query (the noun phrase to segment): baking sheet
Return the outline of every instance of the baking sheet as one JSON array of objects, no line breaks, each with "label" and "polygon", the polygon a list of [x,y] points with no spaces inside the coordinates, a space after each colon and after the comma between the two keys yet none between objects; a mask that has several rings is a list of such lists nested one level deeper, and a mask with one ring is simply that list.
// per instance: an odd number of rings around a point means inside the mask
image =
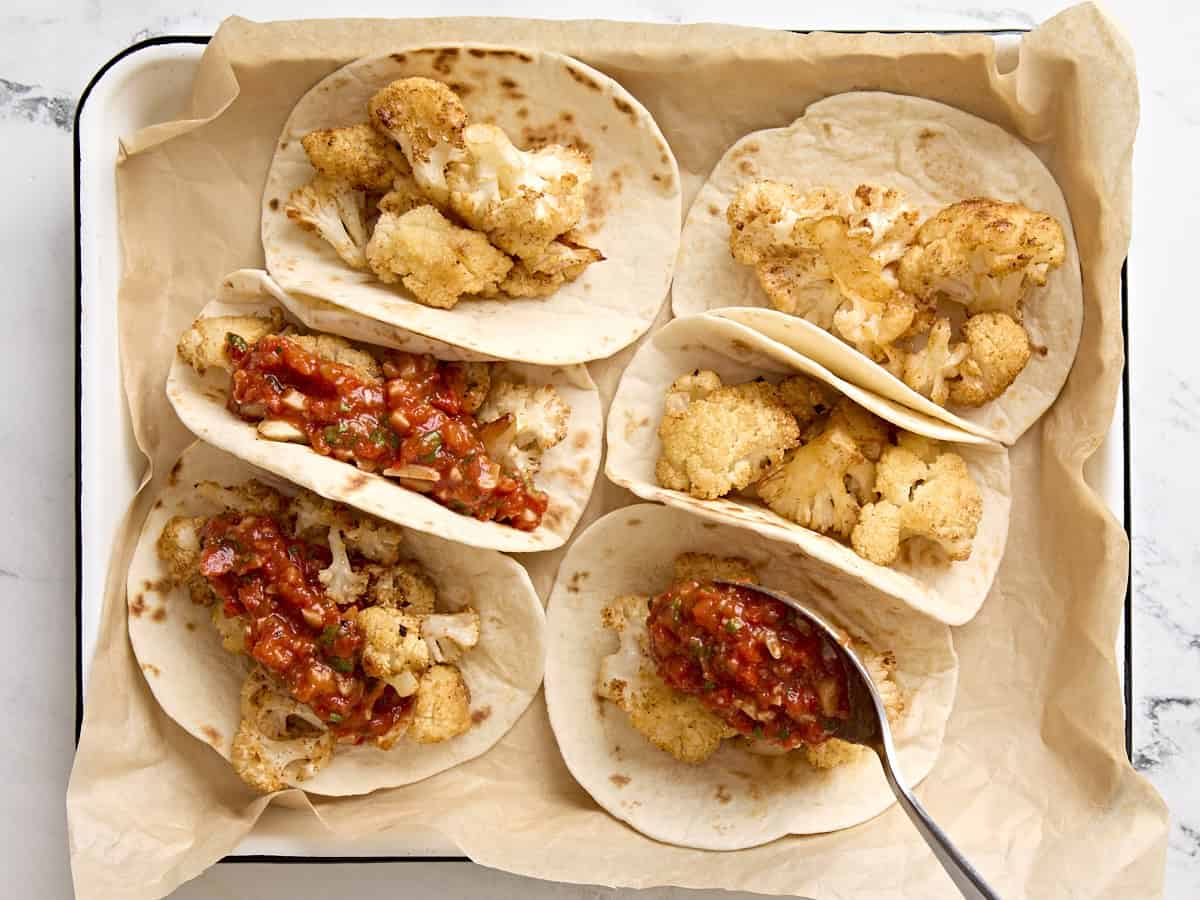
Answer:
[{"label": "baking sheet", "polygon": [[[77,728],[80,722],[89,666],[97,634],[109,548],[127,507],[137,489],[142,462],[131,432],[118,371],[115,301],[120,273],[115,184],[112,176],[119,138],[149,125],[178,118],[185,107],[192,80],[208,36],[166,36],[134,44],[98,70],[80,102],[76,165],[79,173],[77,234],[80,275],[77,288],[80,318],[79,351],[80,390],[76,412],[82,439],[77,454],[78,491],[77,680]],[[271,806],[231,857],[289,859],[347,857],[378,859],[464,859],[454,845],[425,831],[353,840],[320,831],[311,818],[289,814]],[[1114,514],[1125,522],[1127,444],[1123,430],[1124,387],[1112,429],[1086,471],[1089,482],[1099,491]],[[1126,665],[1122,673],[1128,695],[1131,659],[1126,650],[1127,614],[1117,648]],[[998,48],[1016,50],[1016,33],[995,33]]]}]

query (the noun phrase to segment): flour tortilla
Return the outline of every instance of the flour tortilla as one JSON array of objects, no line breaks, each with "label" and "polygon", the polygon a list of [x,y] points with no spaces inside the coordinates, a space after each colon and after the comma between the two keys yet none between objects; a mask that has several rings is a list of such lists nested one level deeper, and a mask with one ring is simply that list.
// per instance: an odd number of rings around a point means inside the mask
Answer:
[{"label": "flour tortilla", "polygon": [[[262,238],[268,270],[286,291],[318,297],[375,320],[452,343],[488,356],[549,365],[573,364],[610,356],[648,330],[665,298],[677,255],[682,214],[679,171],[671,149],[648,111],[613,79],[575,60],[552,52],[463,43],[400,49],[391,55],[358,60],[327,76],[299,100],[280,135],[263,194]],[[548,298],[461,301],[452,311],[417,304],[401,285],[384,285],[373,274],[348,268],[327,243],[288,220],[284,208],[290,193],[315,175],[299,140],[310,131],[365,122],[367,99],[393,80],[411,76],[429,76],[455,87],[473,121],[496,123],[523,149],[537,140],[577,144],[590,152],[593,163],[593,186],[587,215],[578,230],[585,241],[607,257]]]},{"label": "flour tortilla", "polygon": [[[607,430],[607,477],[644,499],[661,502],[711,520],[742,526],[770,539],[790,543],[830,573],[840,571],[855,580],[898,599],[924,614],[951,625],[964,624],[976,614],[990,589],[1005,549],[1011,503],[1009,458],[1006,448],[911,410],[842,380],[805,356],[746,327],[711,313],[675,320],[653,334],[638,351],[624,373],[610,409]],[[778,516],[759,501],[734,495],[706,501],[658,485],[654,467],[662,449],[658,434],[667,390],[676,377],[698,369],[713,369],[729,385],[764,376],[773,381],[798,372],[824,382],[899,428],[944,442],[947,449],[962,456],[982,495],[983,514],[969,560],[940,565],[902,560],[887,568],[863,559],[847,545]]]},{"label": "flour tortilla", "polygon": [[[364,472],[352,464],[319,455],[306,445],[269,441],[258,437],[255,424],[242,420],[226,408],[229,374],[212,368],[203,377],[176,356],[167,377],[167,396],[182,421],[197,437],[332,500],[344,502],[376,516],[419,531],[441,535],[463,544],[511,552],[533,552],[557,548],[569,538],[589,499],[599,468],[603,419],[598,392],[584,366],[540,367],[518,363],[500,363],[494,376],[506,375],[514,380],[553,385],[570,410],[567,438],[546,452],[534,483],[550,497],[541,525],[532,533],[462,515],[381,475]],[[223,315],[266,315],[273,306],[293,307],[281,290],[262,274],[244,270],[223,279],[218,296],[199,313],[204,317]],[[462,357],[452,349],[420,337],[384,334],[373,336],[384,345],[454,359]],[[322,312],[332,332],[368,337],[360,319],[341,309]]]},{"label": "flour tortilla", "polygon": [[727,314],[786,343],[840,375],[883,396],[975,433],[1011,444],[1041,416],[1057,397],[1073,364],[1082,328],[1083,301],[1078,252],[1066,202],[1052,175],[1029,147],[1001,128],[950,106],[924,99],[879,92],[857,92],[833,96],[808,106],[804,116],[788,127],[748,134],[727,151],[697,196],[687,217],[672,295],[675,315],[682,316],[720,307],[770,307],[753,268],[736,262],[730,254],[726,208],[741,186],[752,178],[773,178],[805,186],[826,185],[847,193],[865,181],[896,188],[927,218],[951,203],[980,195],[1015,202],[1052,214],[1063,226],[1068,249],[1063,266],[1049,275],[1047,286],[1033,290],[1024,305],[1024,323],[1035,350],[1027,366],[1003,396],[980,408],[937,406],[837,337],[798,317],[763,309],[730,310]]},{"label": "flour tortilla", "polygon": [[601,659],[617,650],[618,635],[600,626],[600,608],[622,595],[658,593],[670,584],[674,557],[686,551],[745,557],[757,566],[761,584],[791,594],[878,651],[894,651],[897,663],[894,677],[905,695],[906,713],[893,727],[901,772],[914,784],[930,773],[940,751],[957,684],[958,665],[949,627],[912,613],[901,604],[872,590],[859,580],[778,543],[766,542],[750,531],[710,522],[668,507],[644,504],[618,509],[594,523],[574,541],[561,566],[549,603],[545,691],[551,725],[568,769],[600,806],[645,834],[660,841],[708,850],[732,850],[758,845],[788,834],[812,834],[850,827],[874,817],[895,802],[876,756],[866,750],[857,761],[827,771],[813,769],[797,754],[764,758],[729,740],[705,763],[690,767],[658,749],[630,725],[626,712],[595,695]]},{"label": "flour tortilla", "polygon": [[[525,568],[501,553],[468,547],[437,537],[407,530],[402,553],[420,563],[438,587],[438,610],[454,611],[470,605],[480,614],[481,642],[457,663],[471,694],[472,728],[463,735],[435,745],[402,740],[386,753],[373,746],[337,746],[332,762],[313,778],[296,785],[311,793],[335,796],[356,794],[413,783],[482,754],[503,737],[529,705],[541,684],[546,641],[545,615]],[[142,527],[128,575],[129,633],[135,655],[160,706],[187,731],[229,760],[240,719],[240,689],[249,665],[246,658],[225,652],[211,622],[211,609],[193,604],[185,588],[167,589],[168,573],[154,547],[165,523],[174,515],[213,515],[222,510],[195,493],[194,484],[208,480],[231,486],[255,478],[291,495],[295,486],[199,441],[186,450],[172,471],[172,481],[159,497]]]}]

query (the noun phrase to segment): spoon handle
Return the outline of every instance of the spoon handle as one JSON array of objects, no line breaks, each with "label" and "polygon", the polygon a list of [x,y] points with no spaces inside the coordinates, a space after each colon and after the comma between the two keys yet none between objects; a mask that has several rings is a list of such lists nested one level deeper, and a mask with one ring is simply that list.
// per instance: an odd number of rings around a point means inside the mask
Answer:
[{"label": "spoon handle", "polygon": [[1000,900],[999,895],[989,887],[980,874],[958,850],[947,835],[932,819],[904,782],[900,773],[895,770],[890,761],[890,754],[881,747],[876,748],[889,784],[899,803],[964,898],[971,900]]}]

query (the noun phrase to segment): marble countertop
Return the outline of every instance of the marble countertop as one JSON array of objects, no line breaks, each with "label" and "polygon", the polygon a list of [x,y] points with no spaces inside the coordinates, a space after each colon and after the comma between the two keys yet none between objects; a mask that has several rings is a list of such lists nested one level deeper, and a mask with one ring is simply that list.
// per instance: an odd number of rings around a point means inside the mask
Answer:
[{"label": "marble countertop", "polygon": [[[0,466],[6,503],[0,529],[0,594],[7,616],[8,677],[0,691],[0,708],[17,733],[0,747],[0,872],[28,898],[71,896],[63,797],[74,747],[73,501],[73,278],[66,250],[72,239],[71,129],[76,99],[95,70],[127,44],[159,34],[210,33],[228,13],[261,20],[329,15],[331,7],[308,0],[259,0],[211,4],[202,12],[184,0],[9,0],[0,18],[0,138],[11,160],[0,175],[6,212],[0,260],[9,282],[0,381],[7,384],[0,420]],[[1182,283],[1172,283],[1172,262],[1193,253],[1188,236],[1200,232],[1200,186],[1181,178],[1200,150],[1200,75],[1193,59],[1200,42],[1200,5],[1169,0],[1108,0],[1108,11],[1128,29],[1138,54],[1142,109],[1135,159],[1135,225],[1130,267],[1130,319],[1133,564],[1133,739],[1135,763],[1164,793],[1173,814],[1166,889],[1168,898],[1200,897],[1200,790],[1191,769],[1200,759],[1200,605],[1189,601],[1200,566],[1200,547],[1185,510],[1200,499],[1198,482],[1178,474],[1200,455],[1200,376],[1188,326],[1200,323]],[[552,5],[520,0],[499,4],[465,0],[405,6],[375,0],[362,0],[335,11],[344,15],[494,14],[663,21],[724,21],[789,28],[888,29],[982,29],[1030,27],[1069,4],[1058,0],[1009,0],[992,5],[963,0],[857,0],[821,5],[699,0],[610,0],[601,6],[577,0]],[[357,897],[604,897],[636,893],[533,882],[463,864],[359,865],[352,875]],[[180,898],[318,896],[341,889],[348,872],[336,865],[278,867],[252,864],[216,867],[176,893]],[[676,897],[694,892],[664,889],[640,892],[647,897]]]}]

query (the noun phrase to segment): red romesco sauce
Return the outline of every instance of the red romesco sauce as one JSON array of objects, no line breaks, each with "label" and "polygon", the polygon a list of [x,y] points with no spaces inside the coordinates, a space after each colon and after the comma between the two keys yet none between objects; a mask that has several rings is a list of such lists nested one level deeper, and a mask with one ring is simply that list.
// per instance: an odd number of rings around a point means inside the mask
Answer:
[{"label": "red romesco sauce", "polygon": [[365,676],[359,659],[364,640],[356,625],[357,606],[340,607],[326,595],[317,573],[330,564],[329,548],[288,538],[273,518],[227,514],[209,519],[201,532],[202,551],[200,570],[222,602],[224,615],[246,617],[246,652],[281,680],[297,700],[309,705],[340,739],[357,743],[387,734],[404,717],[413,699],[402,699],[384,682]]},{"label": "red romesco sauce", "polygon": [[848,718],[847,675],[840,655],[832,644],[786,605],[741,588],[686,580],[650,600],[648,623],[651,650],[659,675],[675,689],[694,696],[742,734],[757,737],[787,748],[818,744],[835,735],[840,721]]},{"label": "red romesco sauce", "polygon": [[359,465],[362,469],[398,478],[403,485],[426,494],[454,511],[482,520],[494,520],[524,530],[536,530],[548,505],[548,498],[524,479],[503,471],[488,455],[479,424],[463,407],[466,383],[463,367],[425,355],[391,352],[383,362],[384,379],[373,379],[355,368],[323,359],[283,336],[268,335],[251,347],[231,334],[225,347],[235,366],[228,407],[242,418],[284,420],[303,431],[315,452]]}]

